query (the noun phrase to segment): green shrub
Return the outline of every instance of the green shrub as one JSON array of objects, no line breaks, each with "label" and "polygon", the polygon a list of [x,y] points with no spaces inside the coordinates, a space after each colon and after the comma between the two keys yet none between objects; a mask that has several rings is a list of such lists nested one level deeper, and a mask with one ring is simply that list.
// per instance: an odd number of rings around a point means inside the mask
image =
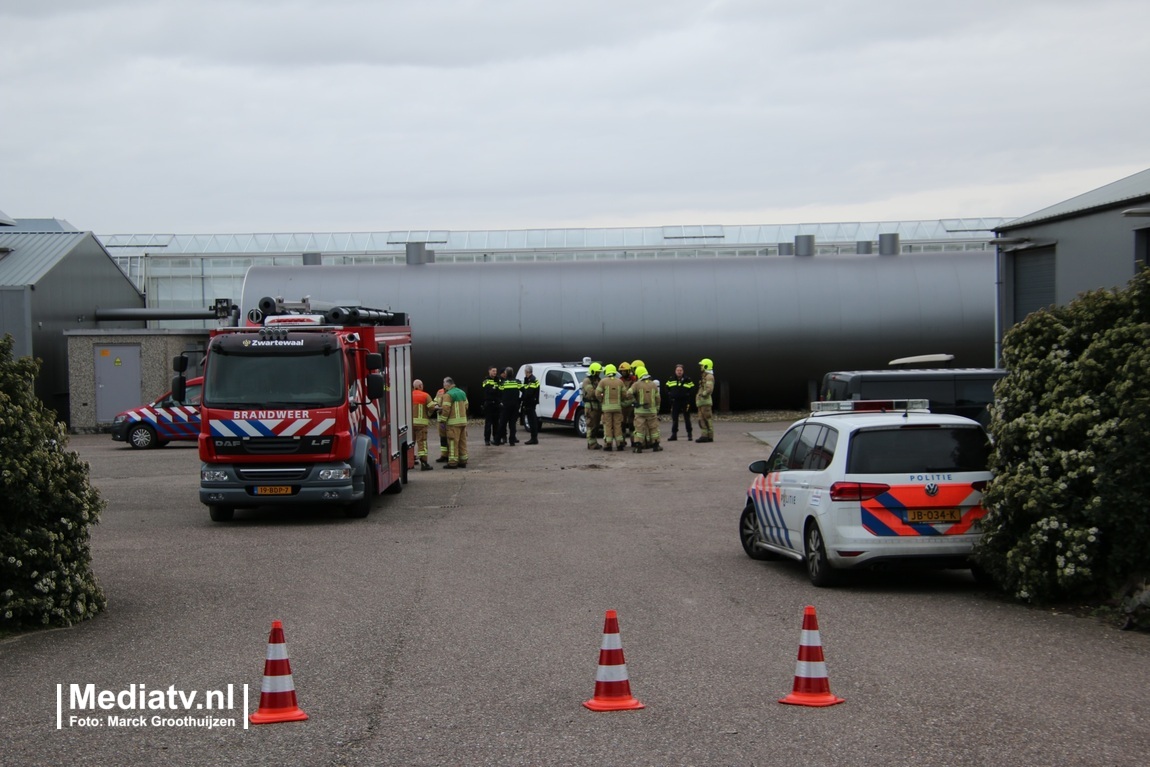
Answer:
[{"label": "green shrub", "polygon": [[13,338],[9,335],[0,341],[0,629],[71,625],[94,615],[106,607],[106,601],[90,569],[89,526],[96,523],[104,504],[89,482],[87,465],[73,452],[67,451],[65,428],[32,392],[40,362],[26,357],[13,360]]},{"label": "green shrub", "polygon": [[1035,312],[1010,330],[1004,338],[1003,360],[1010,373],[998,384],[989,427],[996,444],[991,466],[995,476],[987,489],[983,539],[976,553],[980,563],[1007,592],[1022,600],[1045,602],[1076,598],[1096,599],[1119,596],[1132,580],[1150,571],[1150,471],[1143,465],[1150,450],[1150,274],[1144,269],[1125,290],[1087,292],[1066,306]]}]

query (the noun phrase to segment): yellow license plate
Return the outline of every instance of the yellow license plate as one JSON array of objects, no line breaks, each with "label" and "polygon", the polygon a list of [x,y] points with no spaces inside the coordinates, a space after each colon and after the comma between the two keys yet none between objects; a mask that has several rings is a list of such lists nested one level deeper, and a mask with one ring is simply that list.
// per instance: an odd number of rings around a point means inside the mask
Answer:
[{"label": "yellow license plate", "polygon": [[292,488],[289,486],[257,486],[255,489],[255,495],[292,495]]},{"label": "yellow license plate", "polygon": [[956,523],[961,521],[962,517],[962,513],[961,509],[955,508],[942,508],[938,509],[907,509],[907,523],[923,523],[927,524],[940,523]]}]

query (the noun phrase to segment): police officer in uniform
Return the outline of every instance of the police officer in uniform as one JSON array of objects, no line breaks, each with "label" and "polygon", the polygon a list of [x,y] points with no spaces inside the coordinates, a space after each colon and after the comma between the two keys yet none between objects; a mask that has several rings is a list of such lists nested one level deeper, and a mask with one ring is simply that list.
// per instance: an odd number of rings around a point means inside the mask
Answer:
[{"label": "police officer in uniform", "polygon": [[684,424],[688,441],[693,441],[691,421],[689,415],[689,409],[692,401],[695,388],[695,382],[685,376],[684,364],[680,363],[675,366],[675,374],[667,383],[668,395],[671,405],[671,434],[667,441],[677,441],[680,413]]},{"label": "police officer in uniform", "polygon": [[487,377],[482,383],[483,396],[482,403],[484,418],[484,437],[485,445],[490,445],[496,436],[500,412],[500,393],[499,388],[501,383],[496,366],[490,366]]},{"label": "police officer in uniform", "polygon": [[516,424],[520,411],[521,404],[522,386],[519,380],[514,377],[514,368],[506,367],[503,372],[503,379],[500,385],[501,408],[498,425],[498,444],[502,443],[505,437],[508,445],[517,445]]},{"label": "police officer in uniform", "polygon": [[540,393],[540,382],[534,375],[532,366],[528,364],[525,368],[525,377],[522,384],[522,392],[521,407],[525,420],[525,424],[530,434],[530,439],[523,444],[529,445],[538,445],[539,422],[537,410]]}]

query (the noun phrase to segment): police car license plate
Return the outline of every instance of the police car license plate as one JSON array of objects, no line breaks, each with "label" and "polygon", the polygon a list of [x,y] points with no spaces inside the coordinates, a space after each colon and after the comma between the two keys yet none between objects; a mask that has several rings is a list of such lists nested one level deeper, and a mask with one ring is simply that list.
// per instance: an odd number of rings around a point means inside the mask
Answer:
[{"label": "police car license plate", "polygon": [[961,521],[962,517],[962,511],[958,508],[943,508],[939,509],[931,508],[923,509],[907,509],[907,523],[924,523],[928,524],[939,523],[956,523]]},{"label": "police car license plate", "polygon": [[255,495],[290,495],[293,489],[289,486],[257,486],[255,489]]}]

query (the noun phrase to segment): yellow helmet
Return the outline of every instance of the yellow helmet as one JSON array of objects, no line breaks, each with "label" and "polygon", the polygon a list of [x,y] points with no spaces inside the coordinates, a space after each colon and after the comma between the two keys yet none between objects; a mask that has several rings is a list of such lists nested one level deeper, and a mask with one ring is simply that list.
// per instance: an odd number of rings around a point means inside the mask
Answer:
[{"label": "yellow helmet", "polygon": [[617,367],[613,364],[608,364],[603,368],[603,373],[608,376],[617,374]]},{"label": "yellow helmet", "polygon": [[627,362],[623,361],[618,367],[618,371],[622,372],[631,370],[631,365]]},{"label": "yellow helmet", "polygon": [[592,362],[590,365],[588,370],[590,375],[596,375],[602,371],[603,367],[600,363],[596,362]]},{"label": "yellow helmet", "polygon": [[648,376],[648,371],[643,365],[639,365],[635,367],[634,373],[636,377],[641,379]]},{"label": "yellow helmet", "polygon": [[632,369],[637,369],[642,367],[646,367],[645,364],[642,360],[634,360],[631,364]]},{"label": "yellow helmet", "polygon": [[703,358],[699,363],[700,367],[705,370],[711,370],[713,367],[713,361],[709,358]]}]

